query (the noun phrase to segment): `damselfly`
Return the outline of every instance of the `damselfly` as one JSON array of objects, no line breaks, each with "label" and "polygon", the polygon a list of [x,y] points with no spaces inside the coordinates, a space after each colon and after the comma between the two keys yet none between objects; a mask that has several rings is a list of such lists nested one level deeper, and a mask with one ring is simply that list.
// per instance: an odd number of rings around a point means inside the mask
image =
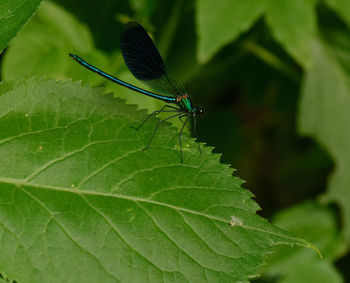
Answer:
[{"label": "damselfly", "polygon": [[[135,129],[139,130],[151,116],[163,112],[175,113],[170,116],[158,122],[145,149],[149,147],[157,130],[162,123],[170,119],[178,117],[183,123],[179,133],[179,138],[181,162],[183,161],[181,137],[184,129],[191,115],[194,120],[194,136],[196,131],[196,117],[203,114],[203,108],[193,105],[190,97],[185,91],[182,85],[169,70],[165,65],[163,60],[151,38],[145,30],[140,24],[134,22],[130,22],[125,25],[121,38],[121,49],[124,60],[131,73],[139,80],[146,84],[159,93],[152,92],[132,85],[106,73],[88,63],[77,55],[69,54],[73,59],[86,68],[118,84],[140,93],[163,101],[168,103],[159,110],[153,112]],[[200,152],[200,147],[198,142],[198,147]]]}]

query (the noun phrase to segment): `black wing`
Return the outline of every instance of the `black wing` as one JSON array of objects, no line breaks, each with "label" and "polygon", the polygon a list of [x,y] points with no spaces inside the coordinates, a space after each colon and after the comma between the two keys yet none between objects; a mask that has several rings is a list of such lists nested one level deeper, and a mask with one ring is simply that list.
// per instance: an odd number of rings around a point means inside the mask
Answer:
[{"label": "black wing", "polygon": [[165,65],[164,62],[155,45],[144,28],[139,24],[134,22],[130,22],[125,25],[121,38],[121,49],[124,60],[131,73],[138,79],[152,88],[165,94],[172,95],[172,96],[181,95],[185,92],[183,87]]}]

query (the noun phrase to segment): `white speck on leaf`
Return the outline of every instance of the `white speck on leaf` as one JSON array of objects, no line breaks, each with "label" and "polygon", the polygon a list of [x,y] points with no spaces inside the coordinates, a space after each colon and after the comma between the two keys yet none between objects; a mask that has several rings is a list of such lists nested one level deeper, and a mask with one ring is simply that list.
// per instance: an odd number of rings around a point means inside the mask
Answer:
[{"label": "white speck on leaf", "polygon": [[231,216],[230,223],[231,227],[238,226],[242,226],[243,224],[243,220],[234,216]]}]

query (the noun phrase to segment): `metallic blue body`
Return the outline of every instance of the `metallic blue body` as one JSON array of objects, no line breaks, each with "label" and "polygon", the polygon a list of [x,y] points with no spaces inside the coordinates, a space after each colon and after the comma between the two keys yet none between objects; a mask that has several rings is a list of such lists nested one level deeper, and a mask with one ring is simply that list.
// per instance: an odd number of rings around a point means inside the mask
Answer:
[{"label": "metallic blue body", "polygon": [[173,103],[177,104],[176,97],[170,97],[162,95],[157,94],[140,88],[123,81],[113,76],[108,74],[97,68],[91,65],[84,60],[78,56],[73,54],[69,54],[74,60],[86,68],[116,83],[128,88],[132,90],[146,95],[154,98],[162,100],[168,103]]}]

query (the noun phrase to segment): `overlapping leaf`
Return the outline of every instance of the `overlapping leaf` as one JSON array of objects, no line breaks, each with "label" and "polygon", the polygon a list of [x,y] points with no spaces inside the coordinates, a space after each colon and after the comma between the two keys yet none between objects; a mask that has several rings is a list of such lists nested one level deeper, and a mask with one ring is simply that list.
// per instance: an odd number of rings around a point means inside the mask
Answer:
[{"label": "overlapping leaf", "polygon": [[63,78],[68,77],[76,79],[80,79],[83,73],[89,81],[95,84],[102,79],[87,72],[85,75],[80,67],[73,63],[67,53],[77,53],[104,66],[107,60],[101,53],[95,50],[92,38],[89,30],[82,24],[78,22],[75,18],[53,3],[47,2],[42,5],[39,12],[34,19],[30,22],[19,36],[15,39],[6,53],[4,59],[2,66],[2,72],[4,79],[14,78],[19,76],[40,75],[44,75],[56,78]]},{"label": "overlapping leaf", "polygon": [[349,153],[350,134],[348,127],[350,119],[350,88],[348,78],[338,63],[322,42],[316,42],[314,46],[313,55],[314,63],[312,67],[306,74],[299,111],[299,126],[301,134],[312,136],[324,146],[334,159],[336,163],[335,170],[329,181],[329,187],[327,195],[328,199],[333,200],[339,203],[342,210],[345,227],[345,231],[348,241],[350,241],[350,204],[349,176],[350,164]]},{"label": "overlapping leaf", "polygon": [[178,141],[175,129],[165,124],[159,131],[150,149],[143,151],[157,120],[153,119],[138,132],[132,128],[145,118],[145,113],[125,104],[109,95],[103,95],[101,90],[82,87],[79,83],[61,82],[33,78],[28,80],[19,80],[0,84],[0,199],[0,269],[5,276],[20,282],[236,282],[247,282],[247,278],[254,277],[266,254],[271,252],[275,245],[286,244],[309,246],[307,243],[270,224],[255,213],[259,206],[251,199],[251,193],[241,188],[241,179],[232,176],[232,169],[218,162],[219,156],[211,154],[209,148],[203,146],[203,154],[199,154],[193,140],[185,136],[183,140],[184,148],[184,163],[180,164]]},{"label": "overlapping leaf", "polygon": [[68,53],[75,53],[82,57],[90,63],[105,71],[113,74],[117,71],[119,72],[115,75],[131,83],[137,83],[137,80],[124,68],[121,72],[120,67],[124,64],[120,52],[115,56],[108,57],[94,47],[94,43],[90,31],[72,15],[57,5],[50,2],[45,2],[36,16],[26,27],[20,35],[15,39],[10,47],[5,54],[2,66],[2,74],[5,79],[14,78],[21,76],[25,76],[44,75],[53,78],[71,78],[74,80],[81,80],[94,86],[100,86],[105,85],[107,90],[113,92],[118,96],[127,100],[127,102],[137,104],[151,110],[159,110],[159,103],[155,100],[145,96],[131,96],[129,90],[110,82],[103,78],[75,63],[68,55]]},{"label": "overlapping leaf", "polygon": [[278,0],[270,0],[268,12],[266,16],[269,27],[274,36],[283,46],[296,60],[302,67],[308,67],[311,63],[311,50],[312,44],[316,31],[316,21],[315,0],[286,0],[282,1]]},{"label": "overlapping leaf", "polygon": [[27,21],[34,15],[38,8],[42,0],[2,0],[0,7],[0,52],[9,44],[10,40],[16,36],[16,35]]},{"label": "overlapping leaf", "polygon": [[269,27],[277,41],[281,43],[288,53],[296,59],[301,66],[306,67],[310,65],[311,61],[311,43],[315,35],[316,29],[315,0],[294,0],[280,1],[276,0],[222,1],[197,0],[197,28],[199,39],[198,55],[201,61],[207,61],[216,52],[225,45],[237,38],[240,34],[248,30],[259,17],[265,13]]},{"label": "overlapping leaf", "polygon": [[198,56],[200,61],[207,61],[222,47],[235,39],[243,32],[249,29],[252,25],[263,12],[267,3],[267,0],[247,0],[241,1],[223,0],[219,1],[203,0],[197,0],[196,15],[198,42]]},{"label": "overlapping leaf", "polygon": [[[269,27],[273,35],[276,39],[283,47],[302,67],[306,68],[310,66],[312,58],[311,54],[312,50],[312,42],[317,32],[316,8],[317,0],[289,0],[281,1],[277,0],[221,1],[197,0],[197,31],[199,39],[198,48],[198,56],[201,62],[207,61],[224,46],[233,41],[239,36],[250,28],[260,16],[265,15]],[[330,7],[339,14],[342,19],[349,24],[350,20],[350,5],[348,0],[324,0]]]},{"label": "overlapping leaf", "polygon": [[324,0],[329,6],[330,7],[348,24],[349,28],[350,26],[350,2],[346,0]]},{"label": "overlapping leaf", "polygon": [[291,249],[282,246],[278,248],[276,252],[269,257],[268,264],[265,268],[264,275],[273,278],[284,278],[277,282],[319,283],[344,282],[340,274],[332,262],[344,253],[344,247],[343,238],[337,227],[337,221],[335,213],[328,207],[322,206],[314,202],[308,201],[307,202],[296,205],[281,212],[277,213],[273,222],[276,226],[290,231],[316,245],[320,250],[323,257],[322,259],[308,250],[299,248]]}]

